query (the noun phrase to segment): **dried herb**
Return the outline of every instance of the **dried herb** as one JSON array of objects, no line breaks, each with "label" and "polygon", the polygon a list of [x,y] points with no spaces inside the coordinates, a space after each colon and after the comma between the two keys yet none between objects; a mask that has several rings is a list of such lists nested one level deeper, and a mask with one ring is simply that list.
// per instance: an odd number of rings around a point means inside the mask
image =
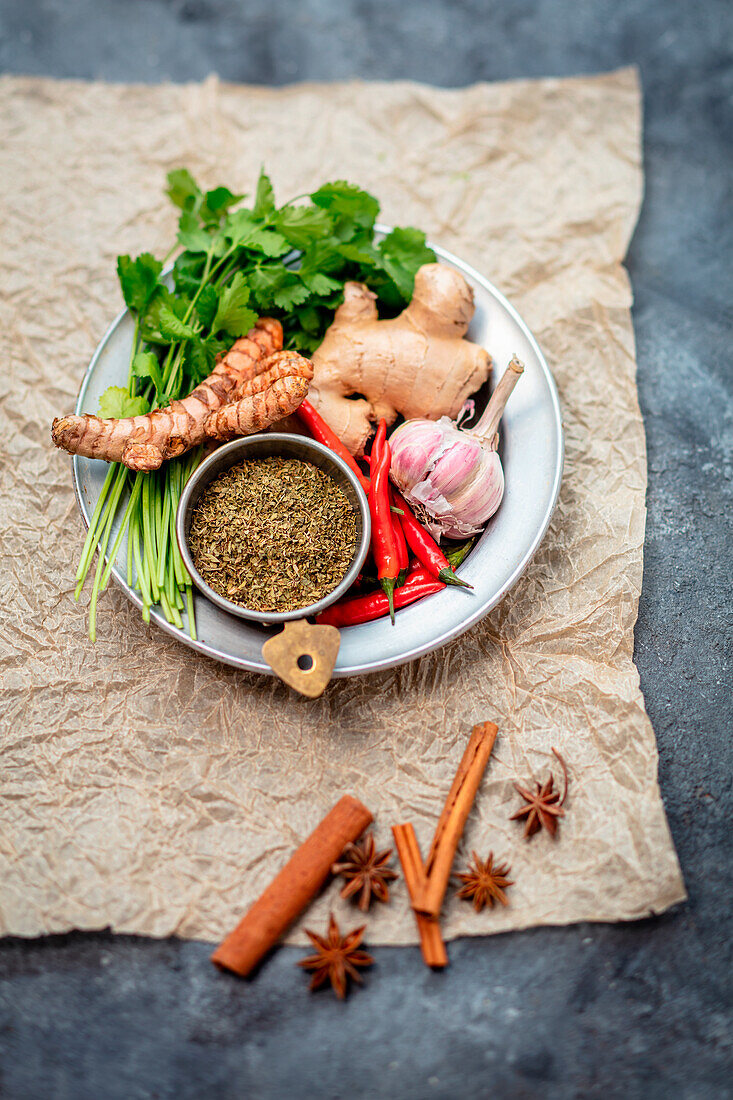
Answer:
[{"label": "dried herb", "polygon": [[356,514],[344,492],[328,475],[310,462],[273,456],[261,459],[247,460],[221,473],[204,491],[193,512],[188,540],[197,570],[214,591],[236,603],[259,612],[284,612],[308,607],[332,591],[344,577],[353,559],[357,535]]},{"label": "dried herb", "polygon": [[552,837],[557,833],[558,819],[566,814],[562,807],[567,797],[568,785],[568,774],[566,764],[558,751],[552,747],[553,753],[559,761],[563,771],[564,781],[564,788],[562,796],[554,788],[554,778],[552,773],[543,786],[535,780],[535,791],[528,790],[515,782],[515,788],[527,804],[510,817],[510,821],[526,818],[524,837],[528,838],[545,827]]},{"label": "dried herb", "polygon": [[462,873],[457,876],[464,884],[459,891],[457,897],[472,901],[476,912],[481,911],[487,903],[492,908],[496,900],[505,906],[509,905],[504,889],[514,883],[507,877],[510,872],[509,864],[494,864],[493,852],[490,852],[486,861],[481,861],[475,851],[472,853],[473,863],[469,865],[467,873]]},{"label": "dried herb", "polygon": [[369,834],[362,842],[349,844],[344,851],[340,862],[333,864],[332,873],[341,875],[347,880],[340,892],[340,896],[345,899],[360,893],[358,907],[365,912],[369,909],[372,896],[385,903],[389,901],[388,882],[397,879],[397,874],[387,866],[392,856],[392,848],[377,853],[373,836]]},{"label": "dried herb", "polygon": [[362,980],[357,968],[364,968],[372,965],[374,960],[367,952],[358,949],[361,943],[366,926],[362,926],[342,937],[336,920],[331,913],[326,937],[322,937],[307,929],[305,931],[316,949],[316,953],[299,961],[298,965],[304,969],[314,971],[310,986],[311,991],[317,989],[330,980],[335,993],[341,1000],[345,997],[349,977],[360,984]]}]

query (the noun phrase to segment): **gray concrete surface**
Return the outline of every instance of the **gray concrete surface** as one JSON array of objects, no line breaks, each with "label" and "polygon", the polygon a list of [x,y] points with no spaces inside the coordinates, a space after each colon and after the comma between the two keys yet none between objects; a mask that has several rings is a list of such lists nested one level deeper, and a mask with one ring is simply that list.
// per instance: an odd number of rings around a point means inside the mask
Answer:
[{"label": "gray concrete surface", "polygon": [[717,1098],[733,1095],[731,1051],[731,583],[733,440],[731,390],[731,175],[733,10],[727,0],[508,0],[501,2],[418,0],[268,0],[0,0],[0,70],[114,80],[196,80],[215,70],[228,80],[273,83],[312,79],[409,77],[446,86],[519,76],[590,72],[638,63],[645,88],[647,197],[628,261],[635,292],[640,394],[649,443],[649,508],[644,585],[636,637],[637,663],[660,750],[660,782],[690,894],[686,907],[632,926],[580,926],[453,943],[450,970],[438,976],[425,972],[415,949],[380,949],[366,988],[341,1006],[327,994],[310,996],[294,971],[297,950],[279,950],[249,985],[215,974],[202,944],[78,934],[32,942],[0,943],[0,1096],[8,1099],[96,1100],[319,1097],[472,1098]]}]

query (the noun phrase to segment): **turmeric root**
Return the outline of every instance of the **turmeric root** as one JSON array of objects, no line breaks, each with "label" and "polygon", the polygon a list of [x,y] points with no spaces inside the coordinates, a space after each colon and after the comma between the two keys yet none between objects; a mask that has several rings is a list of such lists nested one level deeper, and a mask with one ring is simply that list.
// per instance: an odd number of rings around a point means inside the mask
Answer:
[{"label": "turmeric root", "polygon": [[417,271],[412,301],[397,318],[379,321],[373,292],[359,283],[345,283],[344,300],[313,359],[315,374],[308,398],[353,454],[361,454],[375,422],[384,417],[390,425],[399,414],[409,418],[457,416],[466,398],[486,381],[491,371],[491,358],[484,348],[463,339],[474,313],[473,292],[461,273],[445,264],[426,264]]},{"label": "turmeric root", "polygon": [[263,371],[267,359],[281,348],[283,340],[282,327],[277,320],[263,317],[245,337],[239,339],[214,369],[211,375],[199,384],[185,399],[172,401],[170,406],[140,416],[118,419],[104,419],[91,415],[72,415],[55,419],[52,426],[52,437],[55,444],[71,453],[104,460],[121,462],[133,470],[157,470],[165,460],[179,455],[201,443],[205,437],[204,423],[210,415],[228,401],[236,400],[248,385]]},{"label": "turmeric root", "polygon": [[266,369],[246,385],[245,394],[240,400],[229,403],[207,417],[204,426],[205,433],[208,437],[220,440],[253,434],[290,415],[296,410],[308,393],[309,382],[313,375],[313,364],[295,351],[281,351],[271,356],[264,365]]}]

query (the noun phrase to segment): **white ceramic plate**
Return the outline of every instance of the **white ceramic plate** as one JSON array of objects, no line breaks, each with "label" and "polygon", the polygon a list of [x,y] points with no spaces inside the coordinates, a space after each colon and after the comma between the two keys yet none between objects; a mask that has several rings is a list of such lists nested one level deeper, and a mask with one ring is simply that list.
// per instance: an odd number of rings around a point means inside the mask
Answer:
[{"label": "white ceramic plate", "polygon": [[[495,361],[494,383],[514,353],[525,363],[525,373],[510,398],[500,429],[506,488],[502,504],[459,573],[474,587],[473,592],[451,587],[398,612],[394,628],[387,619],[344,629],[334,677],[367,673],[406,663],[447,643],[487,614],[512,588],[530,561],[546,531],[556,504],[562,475],[564,449],[560,407],[553,377],[531,332],[507,300],[479,273],[446,250],[432,245],[440,261],[461,270],[475,291],[476,312],[468,334],[470,339],[486,347]],[[226,614],[194,590],[197,640],[168,623],[157,608],[151,612],[151,621],[182,643],[210,657],[247,670],[271,674],[260,653],[269,631]],[[96,412],[99,398],[108,386],[125,384],[134,324],[127,310],[116,318],[95,352],[81,386],[75,412]],[[75,456],[73,460],[74,485],[81,511],[87,526],[105,477],[108,464]],[[126,584],[126,539],[111,575],[137,607],[142,607],[140,595]],[[380,235],[389,232],[389,227],[379,226]]]}]

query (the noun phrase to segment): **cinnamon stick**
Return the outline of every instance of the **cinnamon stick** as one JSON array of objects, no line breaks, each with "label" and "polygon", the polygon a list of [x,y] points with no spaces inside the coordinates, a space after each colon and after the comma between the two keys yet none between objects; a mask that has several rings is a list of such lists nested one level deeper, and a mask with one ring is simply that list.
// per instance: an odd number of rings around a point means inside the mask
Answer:
[{"label": "cinnamon stick", "polygon": [[242,976],[249,974],[318,892],[330,874],[331,867],[341,854],[348,843],[355,841],[372,821],[372,815],[362,803],[352,796],[345,795],[339,801],[298,849],[236,927],[213,953],[211,959],[218,966]]},{"label": "cinnamon stick", "polygon": [[[424,867],[417,840],[412,823],[392,826],[392,832],[411,902],[413,903],[425,879]],[[416,912],[415,917],[418,930],[423,958],[427,965],[434,968],[441,968],[447,966],[448,960],[438,921],[421,913]]]},{"label": "cinnamon stick", "polygon": [[426,878],[413,903],[416,911],[437,919],[448,884],[455,853],[469,813],[493,748],[499,728],[493,722],[486,722],[474,727],[438,823],[425,868]]}]

